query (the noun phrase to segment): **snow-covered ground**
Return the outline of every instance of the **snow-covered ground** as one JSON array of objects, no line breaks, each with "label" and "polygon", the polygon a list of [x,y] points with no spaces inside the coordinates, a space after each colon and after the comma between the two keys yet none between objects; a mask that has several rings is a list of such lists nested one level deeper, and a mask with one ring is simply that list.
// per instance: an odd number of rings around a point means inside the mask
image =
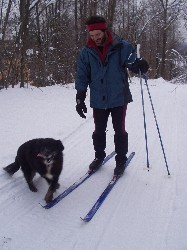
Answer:
[{"label": "snow-covered ground", "polygon": [[[187,131],[187,85],[174,85],[161,79],[148,81],[169,167],[171,177],[169,178],[167,172],[151,107],[145,85],[144,89],[148,136],[149,154],[151,169],[147,171],[142,109],[139,79],[134,77],[130,86],[133,96],[134,102],[129,104],[126,121],[126,127],[129,134],[129,152],[133,151],[137,153],[123,176],[116,185],[91,222],[87,223],[82,222],[80,217],[85,215],[97,199],[112,176],[115,165],[114,157],[94,175],[72,193],[50,210],[43,209],[39,203],[45,204],[43,199],[48,187],[44,179],[37,175],[34,180],[38,189],[38,193],[31,193],[20,170],[11,178],[2,168],[14,161],[17,149],[21,144],[30,139],[42,137],[51,137],[62,140],[65,147],[64,154],[64,168],[60,178],[60,189],[54,194],[57,196],[83,175],[87,171],[89,163],[93,160],[94,154],[91,136],[94,128],[92,110],[88,108],[87,119],[80,118],[75,110],[75,90],[73,84],[65,86],[55,86],[43,88],[30,87],[23,89],[17,88],[0,91],[0,214],[0,249],[21,250],[116,250],[187,250],[187,244]],[[114,134],[110,118],[108,126],[107,139],[107,154],[114,149],[113,138]],[[89,107],[89,95],[86,102]]]}]

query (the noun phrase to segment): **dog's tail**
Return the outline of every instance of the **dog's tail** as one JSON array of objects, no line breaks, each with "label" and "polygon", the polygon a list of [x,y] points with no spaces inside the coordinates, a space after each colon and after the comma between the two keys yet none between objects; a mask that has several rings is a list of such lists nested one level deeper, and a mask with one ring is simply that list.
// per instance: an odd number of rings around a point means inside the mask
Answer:
[{"label": "dog's tail", "polygon": [[16,156],[15,162],[10,164],[10,165],[7,166],[3,168],[5,171],[11,175],[12,175],[20,169],[20,165]]}]

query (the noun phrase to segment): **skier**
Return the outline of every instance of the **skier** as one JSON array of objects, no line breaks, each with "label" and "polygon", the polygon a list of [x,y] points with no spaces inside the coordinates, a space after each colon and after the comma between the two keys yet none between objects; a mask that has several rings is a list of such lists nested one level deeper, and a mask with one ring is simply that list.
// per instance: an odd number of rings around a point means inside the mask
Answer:
[{"label": "skier", "polygon": [[96,171],[101,165],[106,155],[105,151],[106,145],[106,131],[108,118],[111,114],[113,127],[115,132],[114,136],[114,140],[116,155],[116,166],[114,170],[114,175],[119,176],[123,174],[125,167],[126,157],[128,150],[128,134],[125,129],[125,121],[127,106],[128,103],[132,102],[132,96],[129,88],[128,79],[127,68],[136,74],[140,72],[143,74],[147,72],[149,66],[146,60],[141,58],[137,59],[136,49],[129,43],[107,29],[106,20],[100,16],[91,16],[86,21],[86,26],[88,33],[88,43],[81,49],[77,65],[77,72],[75,84],[75,87],[77,91],[76,98],[76,110],[82,118],[86,118],[87,108],[85,104],[86,93],[89,85],[90,91],[90,105],[93,110],[93,114],[95,129],[92,135],[93,142],[95,153],[95,158],[89,166],[90,171]]}]

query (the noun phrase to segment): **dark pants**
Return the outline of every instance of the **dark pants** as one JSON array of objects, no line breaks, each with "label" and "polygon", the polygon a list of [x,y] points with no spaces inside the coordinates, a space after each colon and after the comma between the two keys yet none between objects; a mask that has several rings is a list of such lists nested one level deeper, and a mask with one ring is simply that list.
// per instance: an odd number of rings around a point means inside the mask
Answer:
[{"label": "dark pants", "polygon": [[116,162],[124,162],[126,155],[128,151],[128,135],[125,129],[125,121],[127,105],[123,106],[109,109],[93,109],[93,114],[95,126],[95,130],[92,135],[94,148],[95,150],[95,157],[98,158],[103,158],[107,155],[105,154],[106,142],[106,131],[108,119],[108,118],[111,113],[113,127],[115,132],[114,139],[116,155]]}]

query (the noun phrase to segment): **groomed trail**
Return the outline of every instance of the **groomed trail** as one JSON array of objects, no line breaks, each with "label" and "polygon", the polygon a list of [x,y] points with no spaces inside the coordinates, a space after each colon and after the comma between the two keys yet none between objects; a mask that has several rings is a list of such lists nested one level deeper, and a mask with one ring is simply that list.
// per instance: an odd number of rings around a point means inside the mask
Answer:
[{"label": "groomed trail", "polygon": [[[93,219],[88,223],[83,223],[79,217],[84,217],[96,201],[111,178],[115,167],[115,159],[113,158],[88,180],[55,206],[47,211],[39,204],[45,204],[43,200],[48,187],[44,179],[37,175],[34,180],[38,190],[37,194],[29,191],[21,171],[19,171],[12,177],[3,171],[3,167],[14,161],[17,149],[22,143],[33,138],[46,137],[51,137],[62,140],[65,147],[64,154],[64,167],[60,180],[61,186],[54,196],[57,196],[86,173],[89,163],[94,159],[94,154],[91,136],[94,129],[92,111],[89,107],[89,94],[86,100],[88,111],[86,119],[81,119],[75,111],[75,90],[73,84],[62,86],[53,86],[39,89],[32,87],[26,89],[14,88],[0,91],[0,136],[1,140],[0,149],[0,250],[37,250],[89,250],[183,250],[187,249],[187,160],[186,148],[187,134],[186,130],[187,118],[187,85],[175,85],[160,79],[148,81],[149,86],[158,122],[171,175],[168,176],[152,111],[146,87],[143,83],[148,139],[150,170],[146,169],[146,158],[140,86],[138,78],[133,78],[130,87],[134,101],[128,107],[126,122],[126,129],[129,134],[129,153],[135,150],[136,154],[123,176],[118,182]],[[107,153],[111,153],[114,149],[113,138],[114,134],[110,117],[107,132]]]}]

